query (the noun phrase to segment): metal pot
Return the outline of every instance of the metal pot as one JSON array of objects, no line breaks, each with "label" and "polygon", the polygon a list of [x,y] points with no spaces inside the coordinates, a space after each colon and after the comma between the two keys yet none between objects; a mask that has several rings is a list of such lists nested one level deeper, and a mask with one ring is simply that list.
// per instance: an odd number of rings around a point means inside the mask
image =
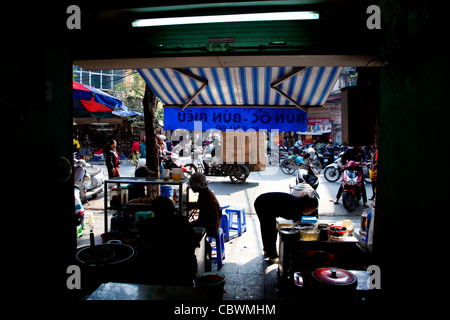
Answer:
[{"label": "metal pot", "polygon": [[130,246],[125,244],[115,243],[109,243],[100,245],[92,246],[88,246],[78,251],[76,255],[77,260],[84,265],[95,266],[109,265],[122,263],[126,261],[131,259],[135,254],[135,250]]},{"label": "metal pot", "polygon": [[281,228],[281,230],[279,231],[282,241],[289,242],[297,241],[299,238],[299,231],[298,229],[290,228]]},{"label": "metal pot", "polygon": [[[81,248],[76,255],[77,264],[80,265],[82,277],[82,287],[88,291],[93,290],[103,283],[110,282],[131,282],[135,281],[135,260],[136,252],[134,248],[128,245],[119,243],[106,243],[96,246],[92,240],[92,245]],[[111,240],[118,242],[118,240]]]},{"label": "metal pot", "polygon": [[312,285],[317,288],[334,289],[341,289],[356,290],[357,284],[357,279],[355,275],[347,270],[329,267],[315,269],[312,274]]}]

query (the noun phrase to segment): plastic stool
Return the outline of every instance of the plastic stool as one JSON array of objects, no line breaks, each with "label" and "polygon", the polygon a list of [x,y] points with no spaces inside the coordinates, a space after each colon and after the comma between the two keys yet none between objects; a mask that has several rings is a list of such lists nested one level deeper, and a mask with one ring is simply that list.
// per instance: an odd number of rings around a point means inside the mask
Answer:
[{"label": "plastic stool", "polygon": [[120,158],[120,160],[126,160],[125,156],[123,155],[121,155]]},{"label": "plastic stool", "polygon": [[93,158],[94,161],[100,161],[100,157],[98,155],[94,155]]},{"label": "plastic stool", "polygon": [[224,233],[224,236],[225,242],[228,242],[230,238],[229,229],[229,225],[228,216],[225,211],[225,213],[223,213],[223,210],[230,207],[230,205],[225,205],[227,206],[223,206],[219,207],[221,208],[223,214],[222,215],[220,226],[222,229]]},{"label": "plastic stool", "polygon": [[229,241],[230,237],[229,230],[229,226],[228,217],[226,213],[225,212],[222,216],[221,220],[220,227],[223,231],[224,237],[224,241],[227,242]]},{"label": "plastic stool", "polygon": [[212,248],[212,251],[216,251],[216,257],[211,257],[212,260],[216,260],[218,268],[219,270],[223,265],[223,261],[221,260],[225,259],[224,235],[223,230],[219,227],[219,232],[213,237],[208,237],[208,241],[211,243],[214,238],[215,242],[215,247]]},{"label": "plastic stool", "polygon": [[[238,232],[238,236],[242,236],[242,232],[246,232],[246,224],[245,209],[242,207],[232,207],[225,209],[225,210],[228,215],[229,225],[229,229],[232,230],[237,230]],[[234,221],[233,217],[235,212],[237,216],[237,221]]]}]

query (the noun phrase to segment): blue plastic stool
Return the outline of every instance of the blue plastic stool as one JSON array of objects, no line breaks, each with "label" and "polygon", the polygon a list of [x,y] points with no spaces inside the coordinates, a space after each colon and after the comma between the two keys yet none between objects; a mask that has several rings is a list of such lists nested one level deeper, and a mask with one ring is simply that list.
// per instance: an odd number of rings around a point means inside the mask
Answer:
[{"label": "blue plastic stool", "polygon": [[100,161],[100,157],[98,155],[94,155],[93,158],[94,161]]},{"label": "blue plastic stool", "polygon": [[212,251],[216,251],[216,257],[211,257],[211,259],[216,261],[217,263],[218,269],[220,269],[223,265],[223,261],[221,260],[225,259],[224,235],[223,230],[220,228],[218,233],[213,237],[208,237],[208,241],[211,243],[214,238],[215,242],[215,247],[212,247]]},{"label": "blue plastic stool", "polygon": [[223,210],[230,207],[230,205],[225,205],[227,206],[222,206],[220,207],[222,211],[222,216],[220,226],[220,228],[222,228],[224,235],[225,242],[228,242],[230,238],[229,229],[229,225],[228,216],[225,211],[225,213],[223,213]]},{"label": "blue plastic stool", "polygon": [[226,213],[225,212],[222,216],[221,220],[220,227],[223,231],[224,237],[224,241],[227,242],[229,241],[230,237],[229,230],[229,226],[228,217]]},{"label": "blue plastic stool", "polygon": [[120,160],[126,160],[125,156],[123,155],[121,155],[120,158]]},{"label": "blue plastic stool", "polygon": [[[242,236],[242,232],[246,232],[246,224],[245,209],[242,207],[230,207],[226,209],[225,210],[225,211],[228,215],[229,225],[229,229],[232,230],[237,230],[238,232],[238,236]],[[234,221],[234,213],[236,213],[237,219],[237,221]]]}]

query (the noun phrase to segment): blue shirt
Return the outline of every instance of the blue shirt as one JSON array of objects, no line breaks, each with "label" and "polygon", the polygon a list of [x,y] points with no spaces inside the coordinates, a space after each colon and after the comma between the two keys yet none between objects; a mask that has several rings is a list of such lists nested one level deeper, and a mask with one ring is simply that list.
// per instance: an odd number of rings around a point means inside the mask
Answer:
[{"label": "blue shirt", "polygon": [[146,147],[145,143],[141,143],[139,146],[140,157],[145,158],[146,156]]}]

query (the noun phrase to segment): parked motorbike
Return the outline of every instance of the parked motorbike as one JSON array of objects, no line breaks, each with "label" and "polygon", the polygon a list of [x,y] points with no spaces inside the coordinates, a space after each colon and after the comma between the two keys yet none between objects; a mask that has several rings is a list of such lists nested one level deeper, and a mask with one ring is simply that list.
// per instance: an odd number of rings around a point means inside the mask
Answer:
[{"label": "parked motorbike", "polygon": [[332,149],[331,150],[324,145],[316,149],[316,153],[319,161],[320,161],[321,165],[321,168],[324,168],[335,161],[337,157],[335,155]]},{"label": "parked motorbike", "polygon": [[371,183],[370,175],[369,170],[371,163],[371,161],[369,161],[365,164],[367,165],[363,165],[362,170],[363,174],[363,178],[366,183]]},{"label": "parked motorbike", "polygon": [[281,162],[280,167],[282,172],[286,174],[293,174],[300,166],[303,162],[303,157],[301,156],[295,155],[291,155],[286,159]]},{"label": "parked motorbike", "polygon": [[363,167],[360,162],[350,161],[344,166],[343,177],[343,191],[342,196],[343,206],[349,211],[354,211],[362,195],[361,191],[362,183],[363,173],[362,169]]},{"label": "parked motorbike", "polygon": [[320,168],[318,165],[316,160],[311,159],[310,154],[311,153],[306,153],[302,155],[304,156],[295,155],[291,155],[286,159],[281,162],[280,167],[282,172],[286,174],[293,174],[296,170],[300,169],[300,166],[305,163],[309,165],[316,175],[320,173]]},{"label": "parked motorbike", "polygon": [[316,190],[319,184],[319,180],[312,167],[309,163],[305,162],[301,164],[296,177],[296,184],[302,183],[306,183],[310,185],[314,190]]},{"label": "parked motorbike", "polygon": [[314,171],[318,174],[320,174],[320,171],[322,167],[322,164],[320,160],[319,155],[315,148],[315,145],[309,145],[307,149],[306,148],[306,153],[309,154],[309,160],[313,165],[312,167]]},{"label": "parked motorbike", "polygon": [[101,167],[100,166],[92,165],[88,163],[84,160],[79,160],[74,158],[74,186],[80,190],[80,198],[82,203],[86,203],[89,199],[94,198],[103,191],[105,176]]},{"label": "parked motorbike", "polygon": [[[324,172],[324,176],[326,180],[330,182],[334,182],[338,181],[341,176],[343,169],[342,159],[343,151],[336,160],[332,163],[326,166]],[[370,165],[370,161],[365,165],[360,165],[362,166],[363,178],[366,183],[371,183],[371,181],[369,171]]]},{"label": "parked motorbike", "polygon": [[338,181],[341,176],[342,171],[343,169],[342,158],[343,152],[341,152],[336,160],[332,163],[326,166],[324,172],[324,176],[326,180],[330,182],[334,182]]},{"label": "parked motorbike", "polygon": [[179,160],[179,157],[177,153],[171,152],[169,157],[164,161],[163,165],[164,169],[182,168],[182,175],[183,179],[189,179],[191,176],[191,171],[187,169],[189,168],[184,167],[183,163]]},{"label": "parked motorbike", "polygon": [[271,165],[278,165],[290,155],[288,150],[286,147],[282,146],[280,147],[279,148],[278,153],[268,152],[267,156],[268,158],[268,163]]},{"label": "parked motorbike", "polygon": [[[179,159],[179,155],[183,150],[183,144],[179,144],[175,146],[174,146],[172,150],[172,152],[167,151],[167,160],[163,161],[163,168],[166,169],[181,168],[182,170],[182,178],[185,179],[189,179],[191,176],[191,171],[185,166],[183,164]],[[145,166],[146,164],[146,158],[140,158],[136,167],[136,168],[140,166]]]}]

